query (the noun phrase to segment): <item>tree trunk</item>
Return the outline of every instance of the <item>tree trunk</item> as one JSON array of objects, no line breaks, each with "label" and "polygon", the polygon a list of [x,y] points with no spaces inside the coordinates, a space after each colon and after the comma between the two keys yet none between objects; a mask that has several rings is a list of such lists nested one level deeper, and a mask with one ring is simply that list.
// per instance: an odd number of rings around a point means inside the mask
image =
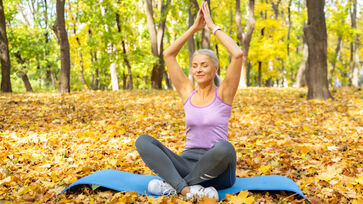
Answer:
[{"label": "tree trunk", "polygon": [[[56,88],[56,84],[54,76],[54,74],[51,69],[51,66],[48,59],[49,51],[49,46],[45,46],[45,50],[46,66],[47,68],[46,73],[46,77],[49,84],[49,81],[51,85],[55,90]],[[48,27],[48,9],[47,0],[44,0],[44,10],[43,15],[44,13],[44,19],[45,29],[46,31],[44,35],[45,40],[45,44],[48,45],[49,43],[49,32],[47,31]],[[27,26],[30,26],[30,24],[28,23],[29,25]]]},{"label": "tree trunk", "polygon": [[[97,89],[97,85],[95,81],[95,77],[93,71],[91,73],[91,81],[90,85],[91,89],[95,90]],[[92,50],[90,50],[91,60],[91,66],[95,60],[94,61],[94,56]],[[95,54],[96,56],[96,51]]]},{"label": "tree trunk", "polygon": [[342,37],[340,36],[339,35],[338,40],[337,46],[335,50],[335,54],[332,62],[332,69],[330,70],[329,81],[330,86],[334,85],[333,84],[334,73],[335,71],[337,58],[339,54],[341,46],[342,41]]},{"label": "tree trunk", "polygon": [[238,34],[237,36],[239,40],[242,47],[243,54],[242,63],[242,71],[240,80],[239,84],[239,88],[245,88],[247,87],[246,80],[248,53],[249,48],[252,35],[254,28],[255,22],[254,9],[255,1],[253,0],[249,0],[248,9],[247,31],[247,33],[243,35],[243,30],[241,22],[241,21],[240,0],[236,0],[236,10],[235,19],[237,26],[237,30]]},{"label": "tree trunk", "polygon": [[306,0],[307,9],[308,15],[308,23],[304,27],[304,34],[306,38],[308,46],[309,51],[308,55],[306,71],[306,79],[308,87],[308,94],[307,99],[320,99],[324,100],[332,97],[329,91],[327,75],[327,34],[325,18],[324,13],[324,0]]},{"label": "tree trunk", "polygon": [[[202,43],[201,45],[202,49],[210,49],[210,42],[211,32],[208,28],[207,26],[203,29],[202,34]],[[207,1],[210,12],[211,12],[210,5],[210,0],[205,0]]]},{"label": "tree trunk", "polygon": [[54,25],[53,26],[53,30],[58,38],[58,42],[60,46],[61,62],[61,68],[59,80],[59,85],[58,89],[60,93],[70,92],[70,57],[69,44],[67,34],[65,27],[65,23],[64,10],[65,0],[57,0],[56,3],[56,20]]},{"label": "tree trunk", "polygon": [[[111,59],[111,64],[109,68],[110,68],[111,79],[112,91],[119,90],[117,74],[116,70],[116,66],[115,62]],[[107,43],[107,52],[109,55],[110,58],[111,56],[114,51],[114,46],[112,43],[108,42]],[[104,17],[106,12],[104,7],[102,6],[103,0],[100,0],[101,8],[101,13],[102,17]],[[105,30],[108,34],[108,26],[109,25],[105,24]],[[116,57],[117,59],[117,56]]]},{"label": "tree trunk", "polygon": [[[112,90],[115,91],[115,90],[119,90],[118,81],[117,73],[116,68],[116,64],[112,59],[111,61],[110,70],[111,78]],[[114,51],[114,46],[113,44],[108,42],[107,45],[107,52],[109,55],[110,58],[111,56]],[[102,5],[101,7],[101,15],[104,16],[105,16],[105,9]],[[108,32],[108,26],[109,25],[105,24],[105,31]],[[104,0],[100,0],[101,6]],[[116,57],[117,59],[117,56]]]},{"label": "tree trunk", "polygon": [[14,54],[17,60],[18,64],[20,64],[22,67],[22,71],[21,69],[20,74],[27,92],[33,92],[33,90],[26,73],[24,63],[25,65],[25,59],[23,59],[19,53],[20,52],[17,52]]},{"label": "tree trunk", "polygon": [[290,50],[289,46],[290,42],[289,43],[290,39],[290,35],[292,26],[291,15],[291,8],[292,0],[289,0],[288,5],[288,26],[289,24],[288,28],[287,41],[287,56],[289,57],[290,52],[289,48]]},{"label": "tree trunk", "polygon": [[170,79],[169,74],[165,71],[164,70],[164,75],[166,86],[167,89],[172,90],[173,90],[173,86]]},{"label": "tree trunk", "polygon": [[[84,74],[84,64],[83,57],[81,51],[79,51],[80,49],[78,49],[78,50],[80,58],[80,74],[79,72],[80,76],[82,85],[82,90],[88,90],[88,86],[85,79]],[[74,21],[75,22],[74,24],[73,31],[76,38],[76,42],[77,42],[79,48],[81,47],[81,44],[78,36],[77,35],[76,30],[77,32],[76,23],[77,21],[78,23],[78,13],[77,13],[75,18]],[[78,11],[78,8],[77,9]]]},{"label": "tree trunk", "polygon": [[[192,55],[194,54],[195,50],[195,45],[194,38],[192,35],[192,37],[188,39],[187,44],[188,48],[189,60],[189,72],[188,77],[190,81],[194,84],[194,79],[192,73]],[[198,11],[195,7],[193,3],[194,2],[190,2],[190,6],[188,10],[188,28],[190,28],[194,23],[194,12],[195,14],[194,10]],[[192,11],[193,10],[193,13]]]},{"label": "tree trunk", "polygon": [[130,62],[128,60],[126,56],[127,56],[126,52],[126,48],[124,40],[122,40],[122,44],[124,56],[123,58],[128,70],[128,77],[129,79],[127,84],[127,88],[131,90],[133,89],[133,80],[132,75]]},{"label": "tree trunk", "polygon": [[124,90],[127,89],[127,76],[124,71],[123,73],[122,71],[123,84],[123,88]]},{"label": "tree trunk", "polygon": [[303,54],[302,58],[297,74],[296,79],[296,83],[295,81],[294,87],[302,87],[306,85],[306,78],[305,76],[306,66],[308,55],[308,46],[307,46],[305,38],[303,36]]},{"label": "tree trunk", "polygon": [[[96,67],[95,74],[96,75],[95,77],[92,69],[91,74],[91,85],[90,83],[91,89],[96,90],[97,90],[99,86],[98,85],[99,73],[99,69],[100,68]],[[97,52],[95,51],[90,50],[91,60],[91,65],[95,64],[94,63],[95,61],[96,63],[98,59],[97,58]],[[92,39],[92,31],[89,27],[88,31],[90,39],[91,37]],[[91,67],[93,67],[92,65]]]},{"label": "tree trunk", "polygon": [[[100,87],[99,78],[99,67],[96,67],[95,76],[96,74],[95,79],[96,77],[95,82],[95,88],[97,91]],[[94,55],[94,59],[96,63],[98,60],[97,53],[95,50]]]},{"label": "tree trunk", "polygon": [[111,79],[112,85],[112,89],[113,91],[118,90],[119,90],[118,81],[116,69],[116,65],[113,61],[113,63],[111,63],[110,67]]},{"label": "tree trunk", "polygon": [[246,79],[247,87],[251,86],[250,85],[250,72],[252,67],[251,62],[248,62],[247,69],[247,71],[246,76],[247,74],[246,78],[247,80]]},{"label": "tree trunk", "polygon": [[81,53],[79,53],[80,57],[80,66],[81,64],[80,76],[83,89],[84,90],[88,90],[88,86],[84,76],[84,68],[83,61],[83,57]]},{"label": "tree trunk", "polygon": [[258,63],[258,79],[257,77],[258,81],[257,83],[259,87],[261,87],[261,82],[262,68],[262,63],[260,60]]},{"label": "tree trunk", "polygon": [[165,70],[164,66],[163,53],[163,40],[165,29],[166,23],[166,19],[169,10],[168,7],[171,1],[172,0],[164,0],[159,4],[160,16],[161,16],[158,24],[158,28],[156,30],[153,14],[153,9],[152,0],[145,0],[146,5],[147,23],[150,36],[151,46],[153,55],[158,58],[158,61],[153,67],[151,79],[153,89],[162,89],[162,82],[163,74]]},{"label": "tree trunk", "polygon": [[10,59],[9,54],[8,41],[6,31],[6,24],[4,12],[3,2],[4,1],[0,0],[0,52],[1,70],[2,74],[1,85],[1,90],[4,92],[12,92],[10,76]]},{"label": "tree trunk", "polygon": [[[125,89],[126,87],[131,90],[133,89],[133,81],[131,69],[131,66],[129,62],[127,57],[127,53],[126,49],[125,40],[121,40],[122,43],[123,55],[124,53],[123,57],[126,67],[127,65],[128,72],[128,76],[129,80],[127,85],[124,77],[124,83],[123,88]],[[121,33],[120,16],[117,12],[116,15],[116,22],[119,34],[120,33]]]},{"label": "tree trunk", "polygon": [[33,92],[33,90],[28,78],[26,73],[22,71],[21,70],[20,74],[25,86],[27,92]]},{"label": "tree trunk", "polygon": [[278,19],[279,11],[279,6],[281,2],[281,0],[278,0],[276,3],[272,0],[271,0],[272,8],[273,8],[276,19]]},{"label": "tree trunk", "polygon": [[[358,86],[359,86],[359,39],[359,33],[356,33],[354,37],[354,42],[351,43],[351,54],[349,78],[349,85]],[[357,0],[350,0],[350,3],[353,3],[352,7],[351,18],[351,25],[354,30],[358,29],[357,28],[357,24],[356,20],[357,16]]]}]

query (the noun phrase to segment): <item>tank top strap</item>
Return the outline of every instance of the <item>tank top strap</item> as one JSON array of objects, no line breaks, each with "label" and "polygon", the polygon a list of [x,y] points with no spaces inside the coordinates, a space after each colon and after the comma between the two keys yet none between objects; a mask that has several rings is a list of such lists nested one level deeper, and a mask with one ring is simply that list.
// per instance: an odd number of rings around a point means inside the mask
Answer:
[{"label": "tank top strap", "polygon": [[218,96],[218,86],[216,86],[215,95],[217,98]]},{"label": "tank top strap", "polygon": [[197,90],[196,88],[190,95],[186,101],[183,105],[185,105],[191,98],[195,93]]}]

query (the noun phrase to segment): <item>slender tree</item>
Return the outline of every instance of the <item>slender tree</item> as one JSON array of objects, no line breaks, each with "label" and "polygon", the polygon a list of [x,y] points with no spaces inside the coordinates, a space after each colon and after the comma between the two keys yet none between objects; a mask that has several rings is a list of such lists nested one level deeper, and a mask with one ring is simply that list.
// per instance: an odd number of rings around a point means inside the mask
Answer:
[{"label": "slender tree", "polygon": [[3,2],[4,1],[0,0],[0,53],[1,69],[2,73],[1,86],[1,90],[4,92],[12,92],[10,76],[10,59],[9,54],[8,41],[6,31],[6,25],[4,11]]},{"label": "slender tree", "polygon": [[53,26],[53,30],[57,37],[59,45],[60,45],[61,63],[61,68],[59,80],[59,84],[58,91],[62,93],[69,92],[70,92],[70,51],[67,33],[65,27],[65,23],[64,10],[65,0],[57,0],[56,3],[56,20],[54,25]]},{"label": "slender tree", "polygon": [[27,92],[33,92],[33,90],[28,77],[26,73],[25,63],[25,59],[22,58],[19,52],[17,52],[16,54],[15,52],[15,57],[16,57],[18,62],[22,67],[20,71],[20,74],[22,79]]},{"label": "slender tree", "polygon": [[[146,5],[147,23],[148,28],[149,32],[152,51],[153,55],[158,58],[157,63],[153,66],[151,80],[153,89],[162,89],[162,80],[165,69],[163,55],[163,40],[165,31],[166,23],[166,18],[168,14],[169,9],[168,8],[171,0],[163,0],[159,3],[160,19],[157,28],[156,27],[153,15],[153,7],[152,0],[145,0]],[[168,85],[169,89],[171,86],[169,83]]]},{"label": "slender tree", "polygon": [[342,37],[340,35],[338,38],[337,46],[335,50],[334,58],[332,60],[332,69],[330,70],[330,74],[328,80],[330,85],[332,86],[333,85],[334,71],[335,73],[337,59],[341,48],[342,41]]},{"label": "slender tree", "polygon": [[[91,80],[90,85],[91,89],[96,90],[99,88],[99,68],[97,65],[95,72],[91,71]],[[93,65],[97,63],[98,59],[97,55],[97,51],[93,51],[91,47],[90,51],[91,65]],[[93,37],[91,28],[88,29],[89,39],[92,40],[93,40]]]},{"label": "slender tree", "polygon": [[[80,66],[80,70],[79,75],[81,79],[82,86],[82,90],[88,90],[88,86],[86,80],[84,76],[84,61],[83,56],[81,51],[79,49],[79,53],[80,61],[79,59]],[[72,19],[74,23],[73,24],[73,33],[76,39],[77,44],[80,49],[81,45],[81,44],[79,36],[77,33],[77,22],[79,22],[79,15],[78,11],[79,9],[77,6],[77,11],[75,17]],[[77,5],[78,7],[78,4]]]},{"label": "slender tree", "polygon": [[[45,42],[47,46],[45,46],[45,55],[47,66],[46,77],[47,75],[48,81],[52,82],[51,83],[53,88],[57,87],[56,86],[55,77],[53,71],[51,70],[51,66],[49,61],[47,58],[51,57],[49,56],[50,38],[50,37],[48,29],[48,5],[47,0],[43,0],[44,8],[43,12],[44,18],[44,28],[46,31],[44,34]],[[25,16],[24,14],[22,15]],[[25,17],[23,18],[26,19]]]},{"label": "slender tree", "polygon": [[[116,69],[116,65],[115,61],[111,59],[110,71],[111,77],[112,90],[115,91],[115,90],[119,90],[117,73]],[[115,46],[112,43],[108,42],[107,43],[107,53],[109,53],[109,56],[112,55],[115,50]],[[101,14],[103,18],[105,18],[106,12],[106,10],[104,6],[102,6],[103,2],[103,0],[100,0],[101,8]],[[108,29],[108,25],[107,22],[105,25],[105,29],[106,33],[108,33],[112,31]],[[116,58],[117,60],[117,56],[116,54]]]},{"label": "slender tree", "polygon": [[304,28],[304,34],[306,38],[308,46],[308,55],[306,71],[306,79],[308,87],[308,99],[322,99],[324,100],[332,97],[329,91],[328,86],[329,86],[327,76],[327,34],[325,18],[324,10],[325,0],[306,0],[307,9],[308,15],[308,21]]},{"label": "slender tree", "polygon": [[293,86],[298,87],[302,87],[306,85],[306,79],[305,75],[306,71],[306,66],[308,55],[308,47],[305,39],[303,36],[303,46],[302,44],[303,54],[302,59],[297,73],[295,85]]},{"label": "slender tree", "polygon": [[[350,46],[351,47],[350,64],[349,80],[349,84],[354,86],[358,86],[359,80],[359,35],[357,32],[354,36],[354,39]],[[351,16],[351,25],[353,29],[357,29],[357,19],[356,21],[357,15],[357,0],[350,0],[350,1],[352,7]]]},{"label": "slender tree", "polygon": [[239,86],[239,88],[246,88],[247,86],[246,82],[246,78],[248,62],[247,63],[248,57],[248,52],[252,35],[254,29],[255,23],[254,9],[255,5],[255,0],[249,0],[248,5],[248,11],[247,28],[247,32],[243,35],[243,30],[241,22],[241,17],[240,0],[236,0],[236,10],[235,19],[237,26],[238,36],[237,36],[240,43],[242,47],[243,54],[242,67],[242,71]]},{"label": "slender tree", "polygon": [[[121,40],[122,45],[123,55],[124,62],[128,70],[128,77],[129,79],[127,85],[126,84],[127,79],[128,78],[124,77],[124,89],[127,88],[132,90],[133,88],[133,80],[132,76],[131,65],[128,59],[127,54],[126,48],[126,44],[124,39]],[[116,23],[118,30],[119,33],[122,33],[121,28],[120,16],[117,12],[116,14]]]},{"label": "slender tree", "polygon": [[[194,54],[195,50],[195,44],[194,37],[190,37],[187,42],[189,58],[189,73],[188,77],[192,82],[193,84],[194,80],[192,74],[192,55]],[[198,10],[198,2],[195,0],[190,0],[190,5],[188,9],[188,28],[189,28],[193,25],[194,21],[194,19]]]},{"label": "slender tree", "polygon": [[[206,27],[205,27],[202,32],[202,37],[201,48],[204,49],[210,49],[210,40],[211,36],[210,36],[211,31]],[[206,0],[208,4],[209,10],[212,12],[210,8],[210,0]]]}]

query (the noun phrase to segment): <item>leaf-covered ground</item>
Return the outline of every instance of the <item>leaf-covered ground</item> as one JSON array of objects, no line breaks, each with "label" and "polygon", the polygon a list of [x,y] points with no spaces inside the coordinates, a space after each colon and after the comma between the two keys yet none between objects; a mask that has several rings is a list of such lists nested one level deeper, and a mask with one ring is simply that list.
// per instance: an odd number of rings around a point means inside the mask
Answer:
[{"label": "leaf-covered ground", "polygon": [[[131,91],[75,92],[63,95],[56,93],[26,93],[0,94],[0,202],[8,201],[18,203],[28,202],[51,203],[78,202],[91,203],[118,202],[183,203],[179,198],[157,198],[140,196],[132,192],[118,192],[100,188],[93,190],[88,186],[82,186],[74,189],[65,194],[59,193],[67,186],[78,179],[99,170],[109,168],[141,174],[152,174],[140,158],[133,143],[139,134],[153,135],[178,154],[183,151],[185,139],[184,115],[181,101],[174,91]],[[341,88],[331,91],[336,101],[309,101],[305,99],[306,89],[281,88],[249,88],[238,92],[234,102],[229,128],[229,140],[235,147],[238,155],[237,176],[245,177],[274,174],[287,176],[297,183],[306,196],[325,203],[362,203],[363,175],[362,159],[363,151],[363,90],[355,88]],[[238,195],[230,195],[221,202],[236,203],[306,202],[292,193],[280,192],[243,192]]]}]

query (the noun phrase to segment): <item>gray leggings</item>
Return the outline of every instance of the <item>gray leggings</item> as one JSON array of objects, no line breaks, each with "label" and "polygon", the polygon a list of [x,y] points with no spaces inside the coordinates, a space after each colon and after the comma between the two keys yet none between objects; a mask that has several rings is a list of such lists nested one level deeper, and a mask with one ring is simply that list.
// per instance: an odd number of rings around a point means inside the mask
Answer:
[{"label": "gray leggings", "polygon": [[235,173],[236,169],[236,153],[233,145],[226,141],[217,142],[211,149],[200,149],[196,148],[183,151],[181,155],[177,155],[166,147],[156,139],[148,135],[142,135],[137,138],[135,145],[142,159],[151,170],[172,186],[180,193],[184,187],[198,184],[205,187],[212,186],[218,189],[228,188],[233,185],[236,179]]}]

